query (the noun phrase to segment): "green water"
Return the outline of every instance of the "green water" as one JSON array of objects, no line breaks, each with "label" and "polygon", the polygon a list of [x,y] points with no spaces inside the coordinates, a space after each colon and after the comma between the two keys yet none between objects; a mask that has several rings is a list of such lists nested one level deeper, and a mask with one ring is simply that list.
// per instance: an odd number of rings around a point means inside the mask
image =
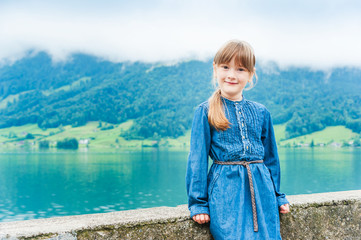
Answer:
[{"label": "green water", "polygon": [[[184,180],[188,151],[161,151],[153,148],[153,150],[133,152],[100,153],[68,151],[64,152],[34,152],[0,153],[0,222],[59,216],[98,213],[159,206],[176,206],[187,202]],[[280,149],[280,154],[282,175],[281,188],[287,194],[298,194],[361,189],[361,149]]]}]

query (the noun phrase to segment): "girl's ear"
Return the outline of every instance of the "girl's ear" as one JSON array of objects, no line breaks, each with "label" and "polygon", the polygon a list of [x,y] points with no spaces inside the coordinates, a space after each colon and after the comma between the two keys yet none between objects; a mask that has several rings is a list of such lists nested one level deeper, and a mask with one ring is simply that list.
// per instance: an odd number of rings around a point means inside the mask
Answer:
[{"label": "girl's ear", "polygon": [[213,74],[216,75],[216,67],[217,67],[215,63],[213,61]]},{"label": "girl's ear", "polygon": [[249,83],[251,83],[254,76],[254,71],[252,74],[251,72],[250,78],[248,80]]},{"label": "girl's ear", "polygon": [[256,71],[256,69],[254,66],[253,73],[252,71],[251,76],[249,80],[248,81],[248,82],[252,82],[252,80]]}]

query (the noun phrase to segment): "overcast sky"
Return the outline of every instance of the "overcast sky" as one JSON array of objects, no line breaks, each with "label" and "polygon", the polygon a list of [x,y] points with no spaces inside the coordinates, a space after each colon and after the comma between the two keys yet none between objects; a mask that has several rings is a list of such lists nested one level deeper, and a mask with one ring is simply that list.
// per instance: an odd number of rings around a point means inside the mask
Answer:
[{"label": "overcast sky", "polygon": [[225,41],[235,38],[248,41],[255,49],[257,59],[263,61],[274,60],[283,66],[294,65],[307,65],[318,68],[346,65],[361,66],[361,0],[298,0],[294,1],[284,0],[224,0],[220,1],[212,0],[199,1],[195,0],[98,0],[64,0],[60,1],[48,0],[41,1],[29,0],[0,0],[0,62],[7,62],[22,57],[26,51],[32,49],[38,51],[44,50],[51,54],[55,61],[64,60],[73,52],[81,52],[95,55],[113,61],[135,60],[150,61],[172,61],[192,59],[205,59],[213,56],[217,50]]}]

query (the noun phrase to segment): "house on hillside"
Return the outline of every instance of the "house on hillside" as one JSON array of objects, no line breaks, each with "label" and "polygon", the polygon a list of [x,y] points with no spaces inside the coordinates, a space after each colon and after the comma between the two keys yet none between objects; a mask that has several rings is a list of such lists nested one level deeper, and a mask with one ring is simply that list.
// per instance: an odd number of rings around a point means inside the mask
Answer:
[{"label": "house on hillside", "polygon": [[335,147],[341,147],[341,144],[337,142],[332,142],[330,145],[330,146]]},{"label": "house on hillside", "polygon": [[89,144],[90,140],[88,139],[80,139],[79,142],[79,144]]}]

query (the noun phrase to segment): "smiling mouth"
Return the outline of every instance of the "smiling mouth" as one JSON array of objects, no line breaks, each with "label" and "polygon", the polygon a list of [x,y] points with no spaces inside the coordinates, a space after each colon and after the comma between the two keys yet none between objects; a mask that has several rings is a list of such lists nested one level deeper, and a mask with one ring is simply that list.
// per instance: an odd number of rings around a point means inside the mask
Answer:
[{"label": "smiling mouth", "polygon": [[235,81],[235,83],[229,82],[224,82],[232,85],[237,84]]}]

